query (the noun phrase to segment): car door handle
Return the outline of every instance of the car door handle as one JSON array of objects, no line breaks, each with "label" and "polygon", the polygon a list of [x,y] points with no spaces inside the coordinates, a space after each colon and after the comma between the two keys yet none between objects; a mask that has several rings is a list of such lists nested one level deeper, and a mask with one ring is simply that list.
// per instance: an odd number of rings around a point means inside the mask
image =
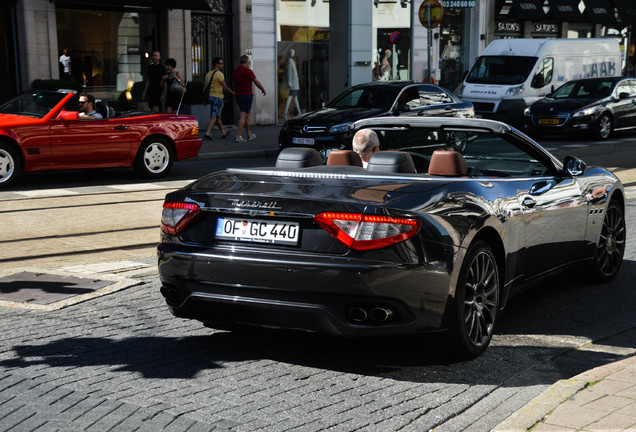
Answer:
[{"label": "car door handle", "polygon": [[528,208],[533,208],[537,203],[537,201],[529,197],[527,197],[523,200],[522,205]]},{"label": "car door handle", "polygon": [[127,126],[116,126],[115,125],[114,130],[127,130],[130,128]]}]

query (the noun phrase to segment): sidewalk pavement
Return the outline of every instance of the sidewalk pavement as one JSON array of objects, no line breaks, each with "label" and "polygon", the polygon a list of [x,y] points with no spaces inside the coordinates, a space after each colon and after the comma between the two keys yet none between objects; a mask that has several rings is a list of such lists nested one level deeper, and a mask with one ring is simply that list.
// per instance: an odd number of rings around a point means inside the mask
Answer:
[{"label": "sidewalk pavement", "polygon": [[491,432],[524,432],[530,429],[534,432],[553,432],[596,431],[603,432],[636,431],[636,355],[592,369],[567,380],[560,380],[497,426]]},{"label": "sidewalk pavement", "polygon": [[[276,156],[279,152],[278,143],[278,135],[282,125],[257,125],[251,126],[251,131],[256,135],[256,139],[243,143],[235,142],[236,125],[226,125],[225,128],[228,135],[223,139],[220,132],[216,126],[211,133],[213,140],[204,139],[205,129],[200,129],[200,137],[202,138],[203,144],[198,155],[198,159],[215,159],[236,158]],[[243,130],[243,137],[246,138],[246,132]]]},{"label": "sidewalk pavement", "polygon": [[[636,431],[636,355],[622,360],[589,370],[570,379],[559,381],[547,389],[492,430],[492,432],[526,432],[532,428],[532,432],[549,432],[600,431],[605,432],[628,431]],[[216,127],[212,133],[212,140],[204,139],[198,158],[207,159],[258,157],[276,156],[279,151],[277,140],[281,125],[256,125],[251,128],[257,139],[243,143],[234,142],[236,126],[230,125],[225,127],[229,134],[224,140]],[[199,135],[204,136],[204,129]]]}]

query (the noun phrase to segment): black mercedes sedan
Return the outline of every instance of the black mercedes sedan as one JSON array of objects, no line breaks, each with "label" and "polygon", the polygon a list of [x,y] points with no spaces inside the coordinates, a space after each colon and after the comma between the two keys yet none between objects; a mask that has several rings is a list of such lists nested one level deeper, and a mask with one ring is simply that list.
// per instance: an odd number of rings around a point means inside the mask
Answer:
[{"label": "black mercedes sedan", "polygon": [[604,78],[587,78],[568,82],[546,97],[539,100],[527,108],[524,113],[524,128],[527,133],[539,137],[550,134],[581,132],[585,133],[588,137],[603,140],[609,138],[613,131],[624,130],[636,128],[636,78],[608,77]]},{"label": "black mercedes sedan", "polygon": [[442,116],[451,117],[474,117],[474,111],[471,103],[461,101],[458,97],[442,87],[433,84],[417,83],[410,81],[376,81],[354,86],[346,90],[321,109],[302,114],[285,122],[279,135],[279,147],[283,149],[289,147],[308,146],[317,150],[350,148],[352,137],[348,129],[353,122],[362,119],[381,116],[398,115]]},{"label": "black mercedes sedan", "polygon": [[575,267],[598,281],[609,281],[619,272],[625,249],[625,193],[620,181],[610,172],[569,156],[561,162],[525,135],[503,123],[487,120],[405,116],[365,119],[354,123],[352,130],[371,129],[379,136],[381,151],[374,153],[365,169],[353,150],[332,150],[325,165],[314,148],[287,148],[281,151],[274,167],[227,169],[210,174],[165,197],[161,223],[161,242],[157,248],[161,291],[171,312],[177,317],[200,320],[208,327],[233,330],[254,326],[305,330],[340,336],[386,336],[435,332],[443,334],[450,349],[460,357],[476,357],[487,349],[501,313],[511,297],[552,274]]}]

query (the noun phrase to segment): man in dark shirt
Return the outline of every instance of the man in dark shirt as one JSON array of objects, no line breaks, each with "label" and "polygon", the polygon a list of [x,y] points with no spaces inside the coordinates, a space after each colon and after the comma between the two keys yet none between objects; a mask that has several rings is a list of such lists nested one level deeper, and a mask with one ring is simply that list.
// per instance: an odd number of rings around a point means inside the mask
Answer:
[{"label": "man in dark shirt", "polygon": [[[266,91],[260,82],[256,78],[253,72],[248,66],[249,58],[246,54],[240,57],[240,65],[233,71],[232,76],[235,89],[235,98],[241,112],[240,118],[237,127],[235,142],[244,142],[255,139],[256,135],[251,132],[249,122],[249,114],[251,110],[253,95],[252,82],[261,90],[263,95],[266,95]],[[244,127],[247,132],[247,139],[241,137]]]},{"label": "man in dark shirt", "polygon": [[154,51],[152,55],[152,63],[148,67],[146,82],[142,96],[142,100],[145,100],[147,95],[149,106],[153,112],[158,113],[160,110],[162,97],[164,97],[165,89],[165,82],[164,78],[167,74],[165,66],[161,62],[160,51]]}]

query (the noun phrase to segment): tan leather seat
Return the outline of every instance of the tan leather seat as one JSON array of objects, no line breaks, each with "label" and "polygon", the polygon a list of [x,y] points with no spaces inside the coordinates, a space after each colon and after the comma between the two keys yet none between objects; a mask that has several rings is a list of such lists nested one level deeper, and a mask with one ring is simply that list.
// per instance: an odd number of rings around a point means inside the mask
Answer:
[{"label": "tan leather seat", "polygon": [[356,166],[363,167],[362,161],[358,153],[357,153],[352,150],[333,150],[329,153],[327,161],[327,165],[343,165]]},{"label": "tan leather seat", "polygon": [[428,175],[451,176],[455,177],[460,176],[466,176],[467,172],[467,166],[464,158],[458,151],[452,151],[438,150],[433,152],[428,169]]}]

